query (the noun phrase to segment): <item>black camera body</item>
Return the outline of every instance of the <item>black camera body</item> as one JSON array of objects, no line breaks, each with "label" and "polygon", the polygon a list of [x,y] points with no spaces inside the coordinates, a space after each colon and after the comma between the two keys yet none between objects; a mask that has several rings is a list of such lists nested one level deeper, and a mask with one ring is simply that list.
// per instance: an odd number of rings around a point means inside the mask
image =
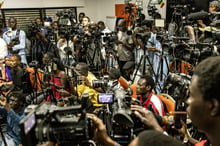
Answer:
[{"label": "black camera body", "polygon": [[151,36],[151,32],[149,31],[144,30],[142,27],[137,27],[137,33],[135,34],[135,38],[142,41],[143,43],[147,43],[147,42]]},{"label": "black camera body", "polygon": [[105,33],[103,38],[103,42],[107,44],[112,43],[113,43],[118,40],[118,37],[116,32],[112,32],[108,33]]},{"label": "black camera body", "polygon": [[13,42],[14,45],[16,45],[20,44],[20,42],[19,38],[15,37],[17,38],[12,39],[11,42]]},{"label": "black camera body", "polygon": [[[91,125],[91,121],[86,115],[85,111],[81,105],[72,106],[68,107],[58,107],[54,105],[51,105],[47,103],[43,103],[39,106],[35,105],[29,105],[26,110],[28,114],[25,118],[20,121],[20,132],[22,143],[22,145],[27,146],[35,146],[49,140],[63,146],[71,146],[81,144],[86,144],[92,137]],[[80,114],[80,116],[76,115]]]},{"label": "black camera body", "polygon": [[29,67],[32,67],[36,69],[40,67],[40,66],[37,60],[33,60],[33,61],[29,63]]},{"label": "black camera body", "polygon": [[29,32],[38,33],[36,32],[41,32],[41,28],[36,22],[32,22],[32,24],[27,26],[29,27],[28,28]]}]

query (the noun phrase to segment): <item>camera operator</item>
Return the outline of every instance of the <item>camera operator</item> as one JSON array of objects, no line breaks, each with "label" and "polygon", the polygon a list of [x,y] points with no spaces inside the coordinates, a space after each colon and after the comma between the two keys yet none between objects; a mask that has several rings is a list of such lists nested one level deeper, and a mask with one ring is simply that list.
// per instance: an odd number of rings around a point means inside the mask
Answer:
[{"label": "camera operator", "polygon": [[[209,15],[208,17],[203,19],[204,20],[197,20],[197,22],[199,26],[200,33],[198,33],[202,35],[198,36],[200,38],[196,38],[194,31],[194,28],[192,26],[188,25],[185,26],[185,27],[187,30],[189,34],[191,40],[195,42],[196,41],[201,41],[199,42],[205,41],[207,36],[206,36],[205,32],[215,31],[216,30],[216,26],[212,26],[212,24],[215,24],[215,21],[219,19],[219,15],[214,16],[215,14],[214,15],[210,17]],[[218,12],[220,11],[220,2],[218,0],[214,0],[209,2],[209,13],[213,13]]]},{"label": "camera operator", "polygon": [[16,18],[12,17],[10,17],[8,21],[8,25],[9,29],[3,34],[3,38],[7,44],[9,54],[19,54],[21,57],[21,62],[26,65],[27,65],[27,62],[25,54],[25,42],[26,36],[23,30],[17,29],[17,22]]},{"label": "camera operator", "polygon": [[163,104],[163,103],[152,91],[155,85],[154,81],[152,77],[148,75],[144,75],[146,76],[142,76],[138,81],[136,87],[136,95],[137,95],[136,99],[140,100],[142,106],[147,109],[158,115],[163,116],[165,116],[166,112],[165,104]]},{"label": "camera operator", "polygon": [[117,36],[118,34],[118,40],[116,42],[116,48],[118,55],[120,71],[121,71],[122,75],[124,75],[123,69],[122,69],[124,65],[127,61],[131,61],[135,58],[133,58],[133,52],[132,54],[133,48],[133,39],[132,35],[129,35],[127,34],[128,32],[126,24],[126,20],[122,19],[121,18],[118,22],[117,27],[118,25],[119,30]]},{"label": "camera operator", "polygon": [[84,28],[84,33],[88,33],[89,29],[89,25],[91,21],[89,17],[88,16],[84,16],[82,20],[83,30]]},{"label": "camera operator", "polygon": [[59,55],[61,60],[64,65],[69,65],[71,66],[75,61],[73,57],[75,53],[74,52],[74,48],[72,40],[70,40],[67,42],[66,38],[61,38],[57,43],[57,47],[59,51]]},{"label": "camera operator", "polygon": [[59,29],[58,23],[59,22],[55,21],[54,22],[53,21],[51,25],[54,30],[55,40],[55,42],[58,42],[59,38],[60,40]]},{"label": "camera operator", "polygon": [[[154,146],[161,145],[168,146],[172,145],[173,146],[181,146],[182,144],[177,141],[176,141],[171,137],[167,136],[167,133],[161,128],[156,119],[151,111],[146,110],[146,109],[139,106],[132,106],[131,108],[134,112],[135,115],[142,121],[146,128],[147,129],[152,130],[154,131],[148,131],[148,130],[141,133],[133,140],[131,142],[129,145],[130,146],[146,146],[144,145]],[[92,118],[94,133],[94,139],[100,144],[106,146],[119,146],[119,144],[110,138],[107,134],[106,128],[102,120],[97,117],[94,115],[89,114],[90,118],[91,116]]]},{"label": "camera operator", "polygon": [[[62,97],[58,91],[56,90],[60,89],[64,89],[67,90],[67,86],[66,88],[67,82],[67,76],[65,72],[64,66],[61,61],[57,58],[54,58],[52,61],[52,71],[50,75],[50,78],[45,81],[45,85],[47,86],[50,85],[50,88],[51,86],[53,92],[53,96],[57,99],[61,98]],[[49,101],[50,101],[50,99],[46,99]]]},{"label": "camera operator", "polygon": [[80,23],[82,25],[83,18],[86,16],[84,12],[80,12],[78,16],[79,25]]},{"label": "camera operator", "polygon": [[[22,93],[20,92],[12,92],[12,93],[9,98],[9,102],[5,97],[0,97],[0,103],[3,107],[0,108],[0,111],[1,115],[5,116],[7,120],[6,126],[6,132],[5,139],[8,145],[9,146],[17,146],[22,143],[21,142],[21,141],[19,133],[19,123],[21,119],[25,117],[24,111],[25,107],[24,106],[25,101],[23,100],[25,99]],[[4,144],[1,136],[0,145],[3,146]]]},{"label": "camera operator", "polygon": [[105,43],[103,39],[106,35],[106,33],[111,33],[111,31],[106,27],[104,22],[102,21],[100,21],[96,24],[98,24],[98,27],[102,34],[101,36],[102,42],[103,47],[102,47],[101,51],[103,59],[105,59],[106,54],[105,47]]},{"label": "camera operator", "polygon": [[49,42],[47,38],[46,39],[47,34],[47,30],[44,28],[43,27],[42,22],[40,18],[36,18],[34,23],[31,24],[30,28],[29,32],[30,30],[31,39],[30,37],[31,42],[32,52],[32,60],[36,60],[40,63],[38,64],[42,64],[42,62],[43,54],[47,52],[48,50],[48,44]]},{"label": "camera operator", "polygon": [[97,80],[95,76],[90,72],[87,70],[89,69],[87,64],[83,62],[79,62],[76,66],[76,70],[80,73],[80,76],[78,76],[78,82],[79,84],[77,86],[77,93],[79,97],[81,97],[83,93],[88,93],[89,95],[89,99],[93,105],[95,107],[93,108],[99,107],[102,105],[98,104],[98,100],[97,97],[99,92],[102,92],[102,89],[100,88],[93,88],[92,86],[92,82],[93,80]]}]

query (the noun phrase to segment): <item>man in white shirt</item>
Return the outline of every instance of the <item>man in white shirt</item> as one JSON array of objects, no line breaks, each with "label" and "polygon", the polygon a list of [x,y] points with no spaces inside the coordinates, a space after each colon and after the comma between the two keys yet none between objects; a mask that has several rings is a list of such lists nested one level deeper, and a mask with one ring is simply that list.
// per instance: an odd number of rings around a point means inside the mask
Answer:
[{"label": "man in white shirt", "polygon": [[25,32],[16,28],[17,22],[16,18],[12,17],[10,17],[8,21],[8,31],[7,31],[3,34],[3,38],[5,41],[7,45],[8,51],[11,54],[17,54],[21,56],[21,61],[23,64],[27,64],[27,62],[25,52],[25,43],[26,37]]},{"label": "man in white shirt", "polygon": [[7,45],[5,41],[1,38],[0,39],[0,53],[1,51],[0,56],[0,60],[3,60],[8,53]]}]

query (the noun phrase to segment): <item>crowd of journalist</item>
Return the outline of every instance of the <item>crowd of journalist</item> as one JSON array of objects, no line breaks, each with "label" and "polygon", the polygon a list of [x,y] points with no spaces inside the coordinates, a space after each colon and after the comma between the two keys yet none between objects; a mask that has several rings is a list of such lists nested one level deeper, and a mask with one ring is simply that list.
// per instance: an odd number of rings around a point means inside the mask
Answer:
[{"label": "crowd of journalist", "polygon": [[[95,145],[112,146],[121,145],[140,146],[149,145],[153,146],[198,145],[205,145],[220,146],[220,73],[219,40],[218,18],[220,7],[220,0],[209,1],[209,9],[198,13],[189,13],[189,22],[181,26],[175,21],[162,27],[156,26],[155,19],[161,19],[160,13],[154,15],[153,20],[145,19],[144,14],[138,14],[131,24],[128,19],[119,19],[116,23],[115,31],[110,31],[103,21],[94,22],[89,16],[82,12],[78,16],[78,21],[71,15],[71,10],[58,12],[58,20],[54,20],[50,17],[45,17],[45,19],[37,18],[29,25],[27,31],[20,30],[15,16],[5,20],[8,25],[1,29],[0,46],[0,76],[0,146],[16,146],[39,145],[46,146],[65,145]],[[171,30],[173,25],[178,31]],[[208,17],[199,16],[206,13]]]}]

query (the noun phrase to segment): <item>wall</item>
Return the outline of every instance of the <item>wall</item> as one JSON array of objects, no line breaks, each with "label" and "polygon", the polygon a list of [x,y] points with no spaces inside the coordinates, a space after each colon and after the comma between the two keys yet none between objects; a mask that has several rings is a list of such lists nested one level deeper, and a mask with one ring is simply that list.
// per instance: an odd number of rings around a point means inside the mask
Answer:
[{"label": "wall", "polygon": [[[115,16],[115,4],[124,4],[124,0],[85,0],[85,7],[81,7],[77,8],[77,12],[85,12],[87,16],[89,16],[93,21],[97,21],[101,20],[105,22],[106,22],[106,16]],[[168,0],[164,0],[165,4],[163,8],[162,7],[161,9],[159,5],[156,5],[156,6],[164,19],[166,18],[166,1]],[[143,13],[149,18],[147,10],[147,7],[149,0],[143,0]],[[135,3],[135,0],[133,0],[129,3]]]},{"label": "wall", "polygon": [[[89,16],[92,20],[96,22],[100,20],[107,22],[107,18],[105,17],[109,16],[114,17],[115,15],[115,4],[124,4],[124,0],[16,0],[18,1],[12,0],[5,0],[3,5],[2,7],[3,9],[12,8],[33,8],[52,7],[69,7],[74,6],[72,7],[77,7],[77,13],[84,12],[85,12],[87,16]],[[165,2],[165,6],[161,9],[158,4],[157,6],[159,10],[162,15],[162,19],[166,17],[166,1],[168,0],[164,0]],[[143,0],[143,9],[144,7],[143,13],[147,16],[148,16],[147,7],[149,0]],[[130,3],[135,3],[135,0],[131,0]]]},{"label": "wall", "polygon": [[84,0],[5,0],[3,5],[2,6],[3,9],[14,8],[36,8],[53,7],[68,7],[75,6],[73,7],[77,6],[77,7],[81,6],[85,6]]}]

